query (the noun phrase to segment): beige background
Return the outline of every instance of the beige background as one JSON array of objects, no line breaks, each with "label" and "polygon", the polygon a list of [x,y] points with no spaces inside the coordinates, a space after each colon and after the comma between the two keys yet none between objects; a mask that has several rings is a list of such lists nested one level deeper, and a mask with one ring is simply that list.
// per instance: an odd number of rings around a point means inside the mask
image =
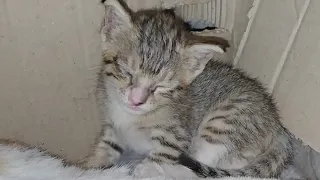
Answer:
[{"label": "beige background", "polygon": [[98,129],[93,92],[95,83],[95,71],[100,60],[99,26],[103,8],[99,5],[98,1],[78,0],[0,0],[0,123],[0,137],[12,138],[24,141],[28,143],[39,145],[53,152],[61,154],[71,159],[76,159],[87,154],[90,144],[93,143],[95,133]]},{"label": "beige background", "polygon": [[[237,65],[239,67],[244,69],[254,76],[258,77],[270,90],[273,90],[280,109],[284,124],[299,137],[318,151],[320,151],[320,119],[318,113],[320,109],[320,31],[320,23],[319,19],[320,15],[320,0],[311,0],[309,5],[307,0],[285,0],[277,1],[261,0],[242,54]],[[298,22],[304,7],[308,7],[295,37],[294,35],[294,29],[298,27]],[[292,47],[288,46],[292,40],[293,42]],[[282,68],[282,59],[285,60]],[[289,54],[284,54],[287,49]],[[278,74],[277,68],[280,73]]]},{"label": "beige background", "polygon": [[[103,9],[96,0],[89,1],[85,0],[0,0],[0,137],[18,139],[34,145],[39,145],[55,153],[63,155],[72,160],[76,160],[86,155],[97,131],[99,126],[94,99],[95,74],[100,58],[99,27]],[[311,0],[311,4],[304,19],[300,30],[296,38],[275,86],[274,91],[280,107],[284,122],[296,134],[314,147],[320,150],[319,134],[317,130],[320,124],[317,114],[319,107],[320,97],[317,93],[320,89],[319,53],[320,45],[319,41],[320,24],[318,20],[320,16],[320,0]],[[305,0],[285,0],[277,1],[261,0],[256,16],[253,22],[237,66],[243,68],[269,85],[279,64],[283,51],[287,45],[301,9]],[[237,1],[234,11],[236,17],[229,19],[234,22],[233,44],[237,49],[248,20],[247,13],[252,5],[253,0]],[[132,0],[129,4],[134,6],[145,5],[147,1],[137,3]],[[161,1],[152,2],[159,5]]]}]

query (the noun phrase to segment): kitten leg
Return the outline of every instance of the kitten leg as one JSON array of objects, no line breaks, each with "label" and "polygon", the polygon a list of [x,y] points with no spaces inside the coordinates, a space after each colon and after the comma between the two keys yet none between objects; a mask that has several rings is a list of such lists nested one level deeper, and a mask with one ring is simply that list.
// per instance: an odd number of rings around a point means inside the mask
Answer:
[{"label": "kitten leg", "polygon": [[209,142],[204,139],[202,139],[200,138],[196,144],[196,148],[195,152],[192,156],[197,160],[202,163],[211,167],[217,167],[218,164],[220,160],[224,158],[224,157],[228,152],[228,151],[225,145],[220,144],[212,142]]},{"label": "kitten leg", "polygon": [[161,163],[167,163],[172,164],[176,163],[177,159],[177,158],[180,154],[181,151],[185,151],[186,150],[189,143],[189,142],[186,135],[185,129],[183,129],[180,125],[176,124],[177,125],[173,125],[165,127],[158,126],[152,129],[151,138],[151,140],[153,148],[149,154],[148,158],[145,160]]},{"label": "kitten leg", "polygon": [[218,112],[211,112],[204,118],[203,122],[200,126],[198,132],[198,136],[194,140],[192,149],[193,149],[192,155],[196,159],[201,162],[207,165],[212,167],[216,167],[222,159],[223,159],[227,156],[230,149],[229,142],[229,136],[234,132],[234,128],[228,124],[224,122],[227,117]]},{"label": "kitten leg", "polygon": [[161,127],[161,126],[154,127],[149,131],[151,131],[151,135],[150,139],[152,143],[152,148],[147,158],[142,161],[135,169],[133,173],[136,177],[142,178],[143,177],[151,177],[161,175],[161,172],[159,172],[159,168],[157,168],[159,164],[176,164],[179,156],[181,152],[186,150],[189,143],[185,133],[184,129],[177,125],[173,125],[171,126],[165,126]]},{"label": "kitten leg", "polygon": [[102,132],[99,138],[98,142],[93,150],[93,154],[87,158],[86,166],[87,168],[98,167],[109,167],[113,165],[120,157],[120,156],[123,152],[123,146],[120,142],[119,139],[116,134],[112,124],[105,124],[102,128]]},{"label": "kitten leg", "polygon": [[[252,120],[253,119],[259,119],[260,117],[253,114],[251,109],[246,109],[243,104],[237,105],[224,105],[217,108],[212,113],[203,125],[199,129],[199,133],[198,137],[210,144],[221,145],[225,145],[228,151],[221,156],[217,167],[213,167],[200,163],[184,153],[183,152],[179,159],[179,163],[194,171],[199,177],[208,177],[219,178],[229,176],[237,177],[241,176],[246,177],[258,177],[263,178],[278,177],[285,167],[290,164],[292,156],[292,146],[291,141],[286,134],[282,134],[283,132],[267,132],[262,125]],[[242,156],[245,161],[240,161],[237,168],[229,168],[235,165],[233,163],[228,167],[222,167],[221,163],[227,162],[233,154]],[[195,157],[201,157],[201,148],[197,151]],[[265,149],[266,141],[271,144]],[[272,137],[273,133],[277,133],[277,137]],[[216,153],[213,148],[211,153]],[[272,135],[267,135],[269,133]]]}]

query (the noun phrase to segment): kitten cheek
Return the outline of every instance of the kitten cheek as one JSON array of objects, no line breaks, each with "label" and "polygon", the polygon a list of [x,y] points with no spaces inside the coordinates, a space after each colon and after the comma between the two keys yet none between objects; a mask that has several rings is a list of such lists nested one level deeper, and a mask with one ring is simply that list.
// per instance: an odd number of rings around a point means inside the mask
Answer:
[{"label": "kitten cheek", "polygon": [[150,106],[155,106],[157,104],[158,98],[155,94],[151,94],[148,98],[145,104],[145,105]]},{"label": "kitten cheek", "polygon": [[121,88],[120,86],[119,90],[122,94],[125,98],[126,96],[126,101],[127,99],[127,98],[129,95],[130,90],[130,86],[127,86],[129,85],[125,82],[122,82],[121,84]]},{"label": "kitten cheek", "polygon": [[166,104],[168,100],[168,99],[163,96],[164,95],[160,93],[156,93],[153,95],[154,99],[153,97],[153,102],[156,106]]},{"label": "kitten cheek", "polygon": [[112,77],[108,77],[106,80],[106,83],[107,81],[109,85],[111,85],[116,88],[119,88],[121,84],[119,84],[119,81]]},{"label": "kitten cheek", "polygon": [[174,91],[168,88],[164,89],[165,88],[161,89],[160,89],[155,92],[156,95],[159,96],[161,97],[159,98],[167,98],[171,96],[173,92]]},{"label": "kitten cheek", "polygon": [[118,92],[122,94],[120,95],[124,95],[126,92],[126,88],[119,88],[118,90],[120,91]]},{"label": "kitten cheek", "polygon": [[156,101],[157,101],[162,98],[161,93],[161,92],[157,90],[158,91],[155,91],[152,95],[152,96],[155,102]]}]

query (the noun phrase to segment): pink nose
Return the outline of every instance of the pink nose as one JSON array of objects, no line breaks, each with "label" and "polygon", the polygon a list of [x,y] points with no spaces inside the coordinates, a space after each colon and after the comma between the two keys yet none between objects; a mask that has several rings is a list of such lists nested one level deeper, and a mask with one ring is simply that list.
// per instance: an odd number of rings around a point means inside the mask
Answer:
[{"label": "pink nose", "polygon": [[147,89],[146,88],[142,88],[136,87],[134,88],[130,91],[128,99],[130,104],[131,105],[135,106],[139,106],[143,104],[147,101],[149,94]]}]

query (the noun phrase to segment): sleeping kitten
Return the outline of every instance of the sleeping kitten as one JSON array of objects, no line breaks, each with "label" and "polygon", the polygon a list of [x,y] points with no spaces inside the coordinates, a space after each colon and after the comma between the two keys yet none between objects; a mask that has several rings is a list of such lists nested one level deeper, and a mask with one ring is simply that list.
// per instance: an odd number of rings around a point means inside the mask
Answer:
[{"label": "sleeping kitten", "polygon": [[[198,175],[215,177],[232,176],[278,177],[285,168],[291,163],[292,155],[292,140],[288,131],[281,125],[276,106],[271,97],[257,80],[250,78],[244,73],[228,65],[211,60],[216,53],[223,53],[228,46],[227,40],[216,37],[205,37],[192,34],[187,28],[181,18],[176,16],[172,10],[151,9],[134,12],[128,8],[126,4],[119,0],[107,0],[103,2],[106,8],[101,34],[102,40],[103,60],[98,80],[97,97],[101,110],[102,124],[102,132],[92,154],[88,159],[87,167],[108,167],[116,163],[120,156],[125,150],[130,149],[147,156],[136,168],[134,174],[138,176],[147,176],[155,172],[144,168],[153,162],[171,164],[181,163],[195,171]],[[198,161],[213,168],[207,171],[201,165],[194,169],[193,163]]]}]

